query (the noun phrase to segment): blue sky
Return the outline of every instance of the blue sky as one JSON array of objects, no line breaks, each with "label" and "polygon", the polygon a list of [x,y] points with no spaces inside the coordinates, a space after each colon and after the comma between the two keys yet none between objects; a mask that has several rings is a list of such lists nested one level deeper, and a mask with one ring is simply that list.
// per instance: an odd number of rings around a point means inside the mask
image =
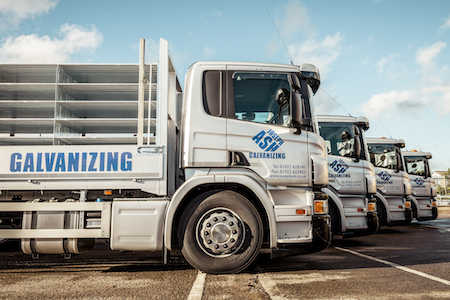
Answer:
[{"label": "blue sky", "polygon": [[[194,62],[202,60],[253,61],[281,63],[291,63],[289,58],[266,10],[267,7],[282,37],[294,64],[313,63],[321,70],[322,84],[315,97],[318,113],[361,116],[369,117],[371,127],[367,133],[369,137],[389,136],[405,139],[407,148],[433,152],[432,170],[445,170],[450,167],[450,139],[449,135],[450,95],[450,0],[357,0],[273,1],[266,0],[242,1],[166,1],[42,0],[0,0],[0,63],[138,63],[139,38],[146,38],[146,62],[157,61],[159,37],[168,40],[179,78],[183,83],[186,70]],[[332,98],[346,109],[341,108]]]}]

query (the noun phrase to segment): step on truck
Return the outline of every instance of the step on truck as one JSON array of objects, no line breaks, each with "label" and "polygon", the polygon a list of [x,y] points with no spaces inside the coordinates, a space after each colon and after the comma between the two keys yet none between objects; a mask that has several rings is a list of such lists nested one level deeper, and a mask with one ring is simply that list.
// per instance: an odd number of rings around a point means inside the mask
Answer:
[{"label": "step on truck", "polygon": [[331,217],[332,231],[333,235],[340,235],[347,237],[377,233],[379,226],[378,215],[376,209],[376,200],[372,197],[376,192],[376,184],[374,168],[370,160],[364,134],[369,128],[368,118],[361,117],[318,115],[318,119],[321,135],[324,139],[327,148],[328,160],[329,186],[321,190],[329,196],[329,212]]},{"label": "step on truck", "polygon": [[375,195],[377,202],[377,209],[380,220],[380,225],[386,225],[390,226],[408,224],[412,221],[413,215],[412,216],[411,202],[408,198],[411,194],[411,187],[409,177],[404,168],[404,162],[401,149],[405,147],[405,142],[400,139],[374,138],[366,138],[370,159],[375,168],[375,172],[377,188],[377,192]]},{"label": "step on truck", "polygon": [[406,171],[409,175],[412,192],[411,198],[410,197],[414,218],[419,221],[433,220],[438,217],[437,200],[436,201],[437,191],[435,182],[433,178],[432,179],[428,160],[432,158],[432,154],[429,152],[419,152],[415,150],[410,151],[404,151],[402,152],[405,162]]},{"label": "step on truck", "polygon": [[3,159],[0,163],[0,214],[3,226],[0,230],[0,238],[21,240],[22,251],[35,257],[44,254],[62,254],[67,257],[89,250],[97,239],[108,239],[111,250],[130,251],[160,251],[165,263],[170,259],[170,252],[179,251],[192,266],[207,273],[235,273],[247,268],[261,251],[272,253],[294,248],[303,253],[319,251],[327,247],[331,239],[327,197],[320,190],[329,183],[325,143],[319,134],[313,99],[320,83],[320,74],[314,66],[307,64],[301,66],[259,63],[223,62],[196,62],[187,70],[183,94],[165,40],[161,39],[159,64],[144,64],[145,43],[141,40],[140,63],[135,65],[0,65],[0,155]]}]

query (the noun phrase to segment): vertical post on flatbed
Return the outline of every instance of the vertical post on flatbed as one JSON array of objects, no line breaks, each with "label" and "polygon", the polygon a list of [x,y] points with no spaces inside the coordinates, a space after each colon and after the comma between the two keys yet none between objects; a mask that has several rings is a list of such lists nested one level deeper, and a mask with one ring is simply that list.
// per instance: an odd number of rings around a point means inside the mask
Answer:
[{"label": "vertical post on flatbed", "polygon": [[143,145],[144,117],[144,112],[145,108],[144,103],[144,94],[145,88],[144,90],[145,76],[145,64],[144,66],[145,60],[145,39],[140,39],[140,50],[139,73],[139,80],[138,103],[138,128],[137,145]]}]

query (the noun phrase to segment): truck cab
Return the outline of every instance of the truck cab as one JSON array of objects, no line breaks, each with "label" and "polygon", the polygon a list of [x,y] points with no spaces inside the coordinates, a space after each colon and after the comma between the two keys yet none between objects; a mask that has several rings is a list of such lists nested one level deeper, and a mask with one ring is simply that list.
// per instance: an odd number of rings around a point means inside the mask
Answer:
[{"label": "truck cab", "polygon": [[373,197],[376,192],[376,184],[374,168],[370,161],[364,134],[369,128],[369,122],[367,118],[363,117],[334,116],[318,115],[320,135],[325,139],[325,143],[327,147],[329,179],[329,186],[322,189],[329,197],[329,208],[333,234],[348,237],[375,233],[379,227],[378,215],[376,209],[376,201]]},{"label": "truck cab", "polygon": [[432,158],[432,154],[429,152],[421,152],[414,150],[411,151],[406,151],[402,152],[405,162],[406,171],[409,175],[412,192],[411,201],[414,218],[419,221],[432,220],[437,219],[438,213],[436,200],[437,192],[436,185],[433,178],[432,179],[428,160]]},{"label": "truck cab", "polygon": [[404,162],[401,149],[405,147],[405,142],[400,139],[374,138],[367,138],[368,150],[370,155],[370,159],[375,168],[377,191],[376,195],[378,212],[380,220],[380,225],[386,225],[390,226],[395,225],[409,224],[412,220],[412,215],[411,202],[407,197],[411,195],[411,187],[409,177],[404,168]]}]

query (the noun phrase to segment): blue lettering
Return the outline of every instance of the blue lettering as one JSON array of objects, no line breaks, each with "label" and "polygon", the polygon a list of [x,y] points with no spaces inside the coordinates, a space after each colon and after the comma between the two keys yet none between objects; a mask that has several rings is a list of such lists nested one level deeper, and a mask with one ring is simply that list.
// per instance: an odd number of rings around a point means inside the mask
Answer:
[{"label": "blue lettering", "polygon": [[268,136],[264,138],[263,142],[260,142],[259,145],[261,149],[263,149],[267,147],[269,143],[271,143],[273,139],[270,137]]},{"label": "blue lettering", "polygon": [[107,163],[107,171],[112,171],[110,170],[117,171],[118,169],[118,152],[113,152],[115,153],[108,152]]},{"label": "blue lettering", "polygon": [[82,153],[82,170],[83,172],[86,171],[87,163],[87,153]]},{"label": "blue lettering", "polygon": [[121,156],[121,170],[124,171],[131,171],[132,169],[132,161],[126,159],[130,159],[132,158],[132,154],[129,152],[123,152]]},{"label": "blue lettering", "polygon": [[251,139],[255,141],[255,143],[259,143],[260,141],[265,135],[266,134],[265,131],[261,131],[261,132],[254,136],[254,137]]},{"label": "blue lettering", "polygon": [[104,169],[105,157],[105,153],[101,152],[103,153],[100,153],[100,171],[104,171],[105,167]]},{"label": "blue lettering", "polygon": [[276,151],[279,147],[279,145],[275,142],[273,143],[266,149],[264,150],[267,151]]},{"label": "blue lettering", "polygon": [[22,155],[19,153],[14,153],[11,155],[10,166],[10,171],[13,172],[20,172],[21,167],[21,163],[20,161],[16,161],[16,159],[18,160],[22,159]]},{"label": "blue lettering", "polygon": [[58,172],[60,172],[58,171],[64,172],[66,171],[65,164],[65,158],[64,153],[58,153],[57,160],[56,158],[55,170],[53,171]]},{"label": "blue lettering", "polygon": [[37,160],[36,171],[38,172],[42,172],[45,170],[43,169],[42,168],[42,153],[38,153],[37,156]]},{"label": "blue lettering", "polygon": [[68,153],[68,170],[69,172],[73,171],[78,172],[79,164],[79,153]]},{"label": "blue lettering", "polygon": [[93,172],[93,171],[97,171],[97,170],[94,166],[98,153],[92,152],[88,154],[92,155],[91,156],[91,160],[90,162],[88,171]]},{"label": "blue lettering", "polygon": [[47,172],[51,172],[52,171],[55,157],[55,153],[45,153],[46,169]]},{"label": "blue lettering", "polygon": [[23,172],[26,172],[31,171],[29,172],[34,172],[34,166],[33,153],[27,153],[26,156],[24,164]]}]

